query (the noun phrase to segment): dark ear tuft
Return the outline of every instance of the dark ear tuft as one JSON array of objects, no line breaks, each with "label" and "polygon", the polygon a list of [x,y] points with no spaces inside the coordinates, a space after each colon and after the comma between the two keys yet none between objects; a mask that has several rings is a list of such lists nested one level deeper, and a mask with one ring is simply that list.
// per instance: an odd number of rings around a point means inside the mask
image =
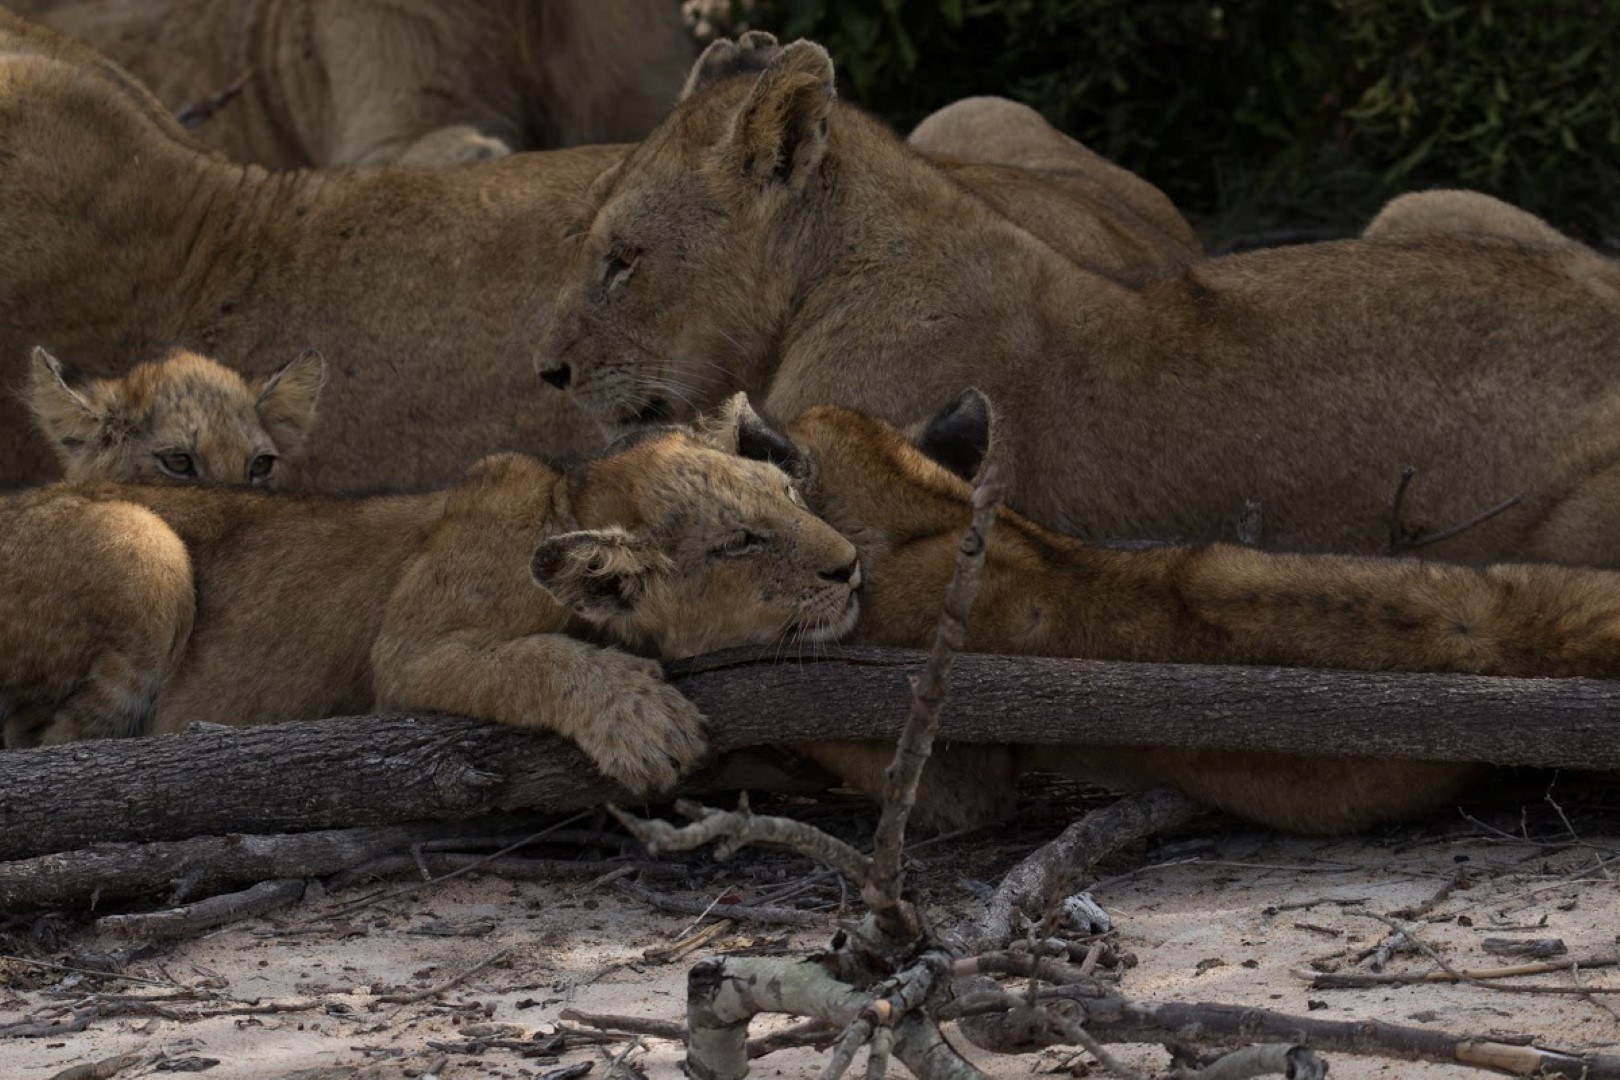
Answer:
[{"label": "dark ear tuft", "polygon": [[711,43],[700,56],[689,73],[680,95],[682,101],[695,92],[722,79],[737,75],[762,72],[781,50],[778,39],[768,32],[751,30],[743,33],[734,42],[728,39],[720,38]]},{"label": "dark ear tuft", "polygon": [[916,447],[928,457],[963,479],[972,480],[988,451],[991,428],[991,408],[988,400],[979,390],[970,388],[936,414],[926,425],[916,440]]},{"label": "dark ear tuft", "polygon": [[751,408],[739,415],[737,434],[737,454],[748,459],[768,462],[782,469],[790,475],[802,479],[805,474],[805,460],[798,448],[784,435],[762,419]]},{"label": "dark ear tuft", "polygon": [[531,559],[531,573],[537,584],[546,590],[562,606],[595,624],[630,613],[642,598],[649,573],[668,569],[668,559],[620,527],[575,531],[547,538],[538,545]]}]

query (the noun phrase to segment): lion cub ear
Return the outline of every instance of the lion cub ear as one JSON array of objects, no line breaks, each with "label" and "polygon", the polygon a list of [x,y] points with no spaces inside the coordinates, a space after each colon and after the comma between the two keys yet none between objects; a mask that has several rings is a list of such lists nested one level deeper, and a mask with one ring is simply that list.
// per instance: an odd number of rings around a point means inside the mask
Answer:
[{"label": "lion cub ear", "polygon": [[314,349],[309,349],[274,373],[264,383],[258,395],[257,412],[261,423],[280,453],[287,455],[299,450],[314,425],[319,397],[326,378],[327,368],[323,356]]},{"label": "lion cub ear", "polygon": [[28,388],[26,392],[27,404],[43,433],[57,448],[73,449],[100,441],[105,419],[99,409],[72,385],[75,380],[70,369],[41,346],[32,350]]},{"label": "lion cub ear", "polygon": [[588,621],[599,623],[631,613],[643,598],[651,575],[671,567],[667,556],[619,526],[602,529],[574,531],[551,537],[539,543],[531,560],[531,575],[560,605]]},{"label": "lion cub ear", "polygon": [[914,438],[914,443],[922,453],[964,480],[973,480],[988,451],[992,427],[992,409],[989,401],[979,390],[970,388],[934,415]]},{"label": "lion cub ear", "polygon": [[698,436],[721,451],[752,460],[764,461],[777,466],[792,476],[802,479],[807,471],[806,457],[793,442],[762,418],[753,408],[745,392],[737,392],[713,414],[699,421]]},{"label": "lion cub ear", "polygon": [[731,129],[718,148],[720,164],[757,192],[775,184],[800,191],[818,168],[827,148],[827,122],[836,92],[833,63],[825,48],[801,39],[783,47],[768,64],[733,119]]},{"label": "lion cub ear", "polygon": [[717,39],[708,46],[693,66],[682,89],[679,100],[683,100],[695,92],[719,80],[736,75],[764,71],[769,64],[781,51],[778,39],[766,31],[750,30],[740,35],[735,42],[724,38]]}]

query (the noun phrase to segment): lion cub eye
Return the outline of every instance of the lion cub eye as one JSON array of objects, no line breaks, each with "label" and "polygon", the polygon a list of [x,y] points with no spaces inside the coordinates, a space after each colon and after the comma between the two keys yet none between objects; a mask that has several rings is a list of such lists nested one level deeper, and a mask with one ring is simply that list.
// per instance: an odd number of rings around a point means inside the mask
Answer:
[{"label": "lion cub eye", "polygon": [[167,451],[155,455],[161,469],[167,474],[174,477],[184,479],[193,479],[197,477],[198,473],[194,459],[189,453],[177,451]]},{"label": "lion cub eye", "polygon": [[275,467],[277,460],[275,456],[266,454],[257,456],[251,462],[248,469],[248,480],[253,483],[261,483],[269,479]]},{"label": "lion cub eye", "polygon": [[769,545],[769,538],[765,535],[746,530],[742,530],[731,538],[724,544],[712,550],[710,555],[723,558],[728,558],[752,555],[764,551]]}]

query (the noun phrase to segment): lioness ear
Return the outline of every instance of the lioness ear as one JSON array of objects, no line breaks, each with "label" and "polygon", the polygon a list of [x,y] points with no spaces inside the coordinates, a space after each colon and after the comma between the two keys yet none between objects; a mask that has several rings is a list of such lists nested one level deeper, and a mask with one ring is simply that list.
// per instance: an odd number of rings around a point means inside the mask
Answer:
[{"label": "lioness ear", "polygon": [[732,121],[731,130],[720,147],[720,163],[756,190],[777,183],[798,191],[819,166],[827,147],[827,123],[835,94],[833,64],[826,50],[812,42],[799,40],[781,49],[766,67]]},{"label": "lioness ear", "polygon": [[914,442],[921,452],[964,480],[972,481],[987,453],[991,436],[992,412],[988,399],[979,390],[970,388],[941,410],[924,425]]},{"label": "lioness ear", "polygon": [[682,101],[699,89],[730,76],[763,71],[781,51],[777,38],[766,31],[746,31],[735,42],[724,38],[717,39],[708,46],[691,69],[680,95]]},{"label": "lioness ear", "polygon": [[319,397],[326,378],[326,364],[321,354],[311,348],[270,376],[258,395],[257,410],[260,421],[282,455],[294,453],[300,449],[314,424]]},{"label": "lioness ear", "polygon": [[57,447],[72,449],[97,441],[103,427],[103,417],[89,399],[72,387],[70,369],[41,346],[32,350],[29,383],[26,393],[28,406],[45,436]]},{"label": "lioness ear", "polygon": [[536,549],[531,560],[531,575],[559,604],[583,618],[598,623],[632,612],[645,594],[649,574],[669,568],[669,558],[619,526],[604,529],[575,531],[544,539]]},{"label": "lioness ear", "polygon": [[795,444],[761,417],[753,408],[745,393],[739,392],[726,401],[714,415],[700,422],[699,434],[717,448],[751,460],[770,462],[794,477],[803,479],[807,464],[803,454]]}]

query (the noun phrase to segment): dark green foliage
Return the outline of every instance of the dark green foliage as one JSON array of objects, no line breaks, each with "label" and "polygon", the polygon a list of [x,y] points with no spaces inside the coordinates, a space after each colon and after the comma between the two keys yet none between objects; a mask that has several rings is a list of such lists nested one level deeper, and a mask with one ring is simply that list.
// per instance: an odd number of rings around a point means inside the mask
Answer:
[{"label": "dark green foliage", "polygon": [[1000,93],[1032,104],[1062,129],[1161,186],[1190,216],[1224,218],[1225,229],[1325,223],[1353,231],[1388,195],[1428,186],[1465,186],[1497,194],[1593,241],[1620,238],[1620,0],[1526,0],[1467,3],[1455,0],[979,0],[760,0],[747,21],[788,39],[806,35],[827,44],[841,68],[844,94],[905,130],[932,109],[970,93]]}]

